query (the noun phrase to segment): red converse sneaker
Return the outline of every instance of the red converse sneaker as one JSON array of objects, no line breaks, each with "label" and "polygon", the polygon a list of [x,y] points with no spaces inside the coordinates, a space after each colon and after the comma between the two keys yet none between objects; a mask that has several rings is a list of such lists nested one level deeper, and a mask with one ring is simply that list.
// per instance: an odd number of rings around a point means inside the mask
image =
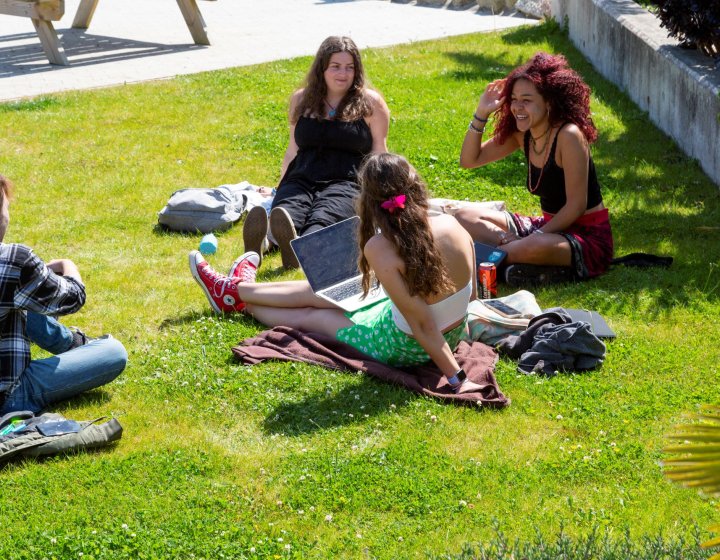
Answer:
[{"label": "red converse sneaker", "polygon": [[236,259],[231,267],[228,275],[230,279],[238,280],[242,282],[249,282],[254,283],[259,265],[261,261],[261,256],[256,252],[250,251],[245,253]]},{"label": "red converse sneaker", "polygon": [[194,250],[189,253],[189,263],[191,272],[194,278],[203,290],[212,307],[216,313],[221,313],[240,312],[244,310],[246,304],[239,298],[237,287],[237,281],[214,271],[198,251]]}]

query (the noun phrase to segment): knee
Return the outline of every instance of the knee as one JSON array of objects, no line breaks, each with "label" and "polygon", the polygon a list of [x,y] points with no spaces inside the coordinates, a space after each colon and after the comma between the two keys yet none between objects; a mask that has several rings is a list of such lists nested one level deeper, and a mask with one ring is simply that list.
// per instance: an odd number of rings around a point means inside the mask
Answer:
[{"label": "knee", "polygon": [[460,208],[454,215],[457,221],[464,225],[468,225],[487,220],[489,216],[483,209],[471,208]]},{"label": "knee", "polygon": [[482,219],[482,214],[477,209],[465,208],[460,208],[454,215],[455,219],[464,227],[467,229],[470,226],[474,224]]},{"label": "knee", "polygon": [[107,335],[106,337],[94,340],[89,344],[97,345],[98,349],[102,351],[103,360],[106,366],[108,373],[113,373],[115,378],[125,369],[128,359],[127,351],[122,343],[110,335]]}]

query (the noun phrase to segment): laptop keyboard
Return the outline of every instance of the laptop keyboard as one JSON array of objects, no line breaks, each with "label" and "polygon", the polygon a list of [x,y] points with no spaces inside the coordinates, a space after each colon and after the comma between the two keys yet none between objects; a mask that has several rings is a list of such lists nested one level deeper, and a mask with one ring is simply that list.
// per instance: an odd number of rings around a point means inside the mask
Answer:
[{"label": "laptop keyboard", "polygon": [[322,291],[322,294],[336,301],[342,301],[353,296],[358,295],[362,293],[362,277],[360,276],[349,280],[335,286],[326,289]]}]

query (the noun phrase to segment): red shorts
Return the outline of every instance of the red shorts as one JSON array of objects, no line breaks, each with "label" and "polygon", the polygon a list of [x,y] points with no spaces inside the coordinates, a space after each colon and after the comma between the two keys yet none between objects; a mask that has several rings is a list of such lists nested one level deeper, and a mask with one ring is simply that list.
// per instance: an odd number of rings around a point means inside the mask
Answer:
[{"label": "red shorts", "polygon": [[[566,238],[570,245],[572,253],[572,263],[576,276],[580,279],[590,278],[606,272],[610,265],[613,255],[613,238],[607,209],[603,209],[583,215],[564,231],[558,233]],[[515,229],[514,233],[521,237],[526,237],[550,221],[554,215],[546,213],[541,216],[530,217],[508,212],[509,219],[508,224]]]}]

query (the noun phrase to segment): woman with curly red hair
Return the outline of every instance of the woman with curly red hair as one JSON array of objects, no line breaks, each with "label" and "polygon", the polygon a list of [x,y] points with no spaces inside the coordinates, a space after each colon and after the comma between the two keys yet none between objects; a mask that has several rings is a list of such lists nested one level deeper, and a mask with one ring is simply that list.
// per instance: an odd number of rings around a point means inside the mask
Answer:
[{"label": "woman with curly red hair", "polygon": [[[514,213],[489,210],[463,209],[455,216],[477,241],[502,247],[508,253],[504,279],[513,284],[569,279],[584,279],[600,275],[607,270],[613,255],[613,243],[608,211],[604,206],[589,146],[598,136],[590,115],[590,89],[578,74],[569,67],[565,57],[539,52],[528,62],[512,71],[506,78],[491,82],[484,91],[464,139],[460,159],[464,168],[476,168],[508,156],[520,148],[524,150],[528,168],[527,189],[540,198],[542,216],[529,217]],[[497,120],[494,133],[490,139],[482,141],[485,125],[493,113]]]}]

